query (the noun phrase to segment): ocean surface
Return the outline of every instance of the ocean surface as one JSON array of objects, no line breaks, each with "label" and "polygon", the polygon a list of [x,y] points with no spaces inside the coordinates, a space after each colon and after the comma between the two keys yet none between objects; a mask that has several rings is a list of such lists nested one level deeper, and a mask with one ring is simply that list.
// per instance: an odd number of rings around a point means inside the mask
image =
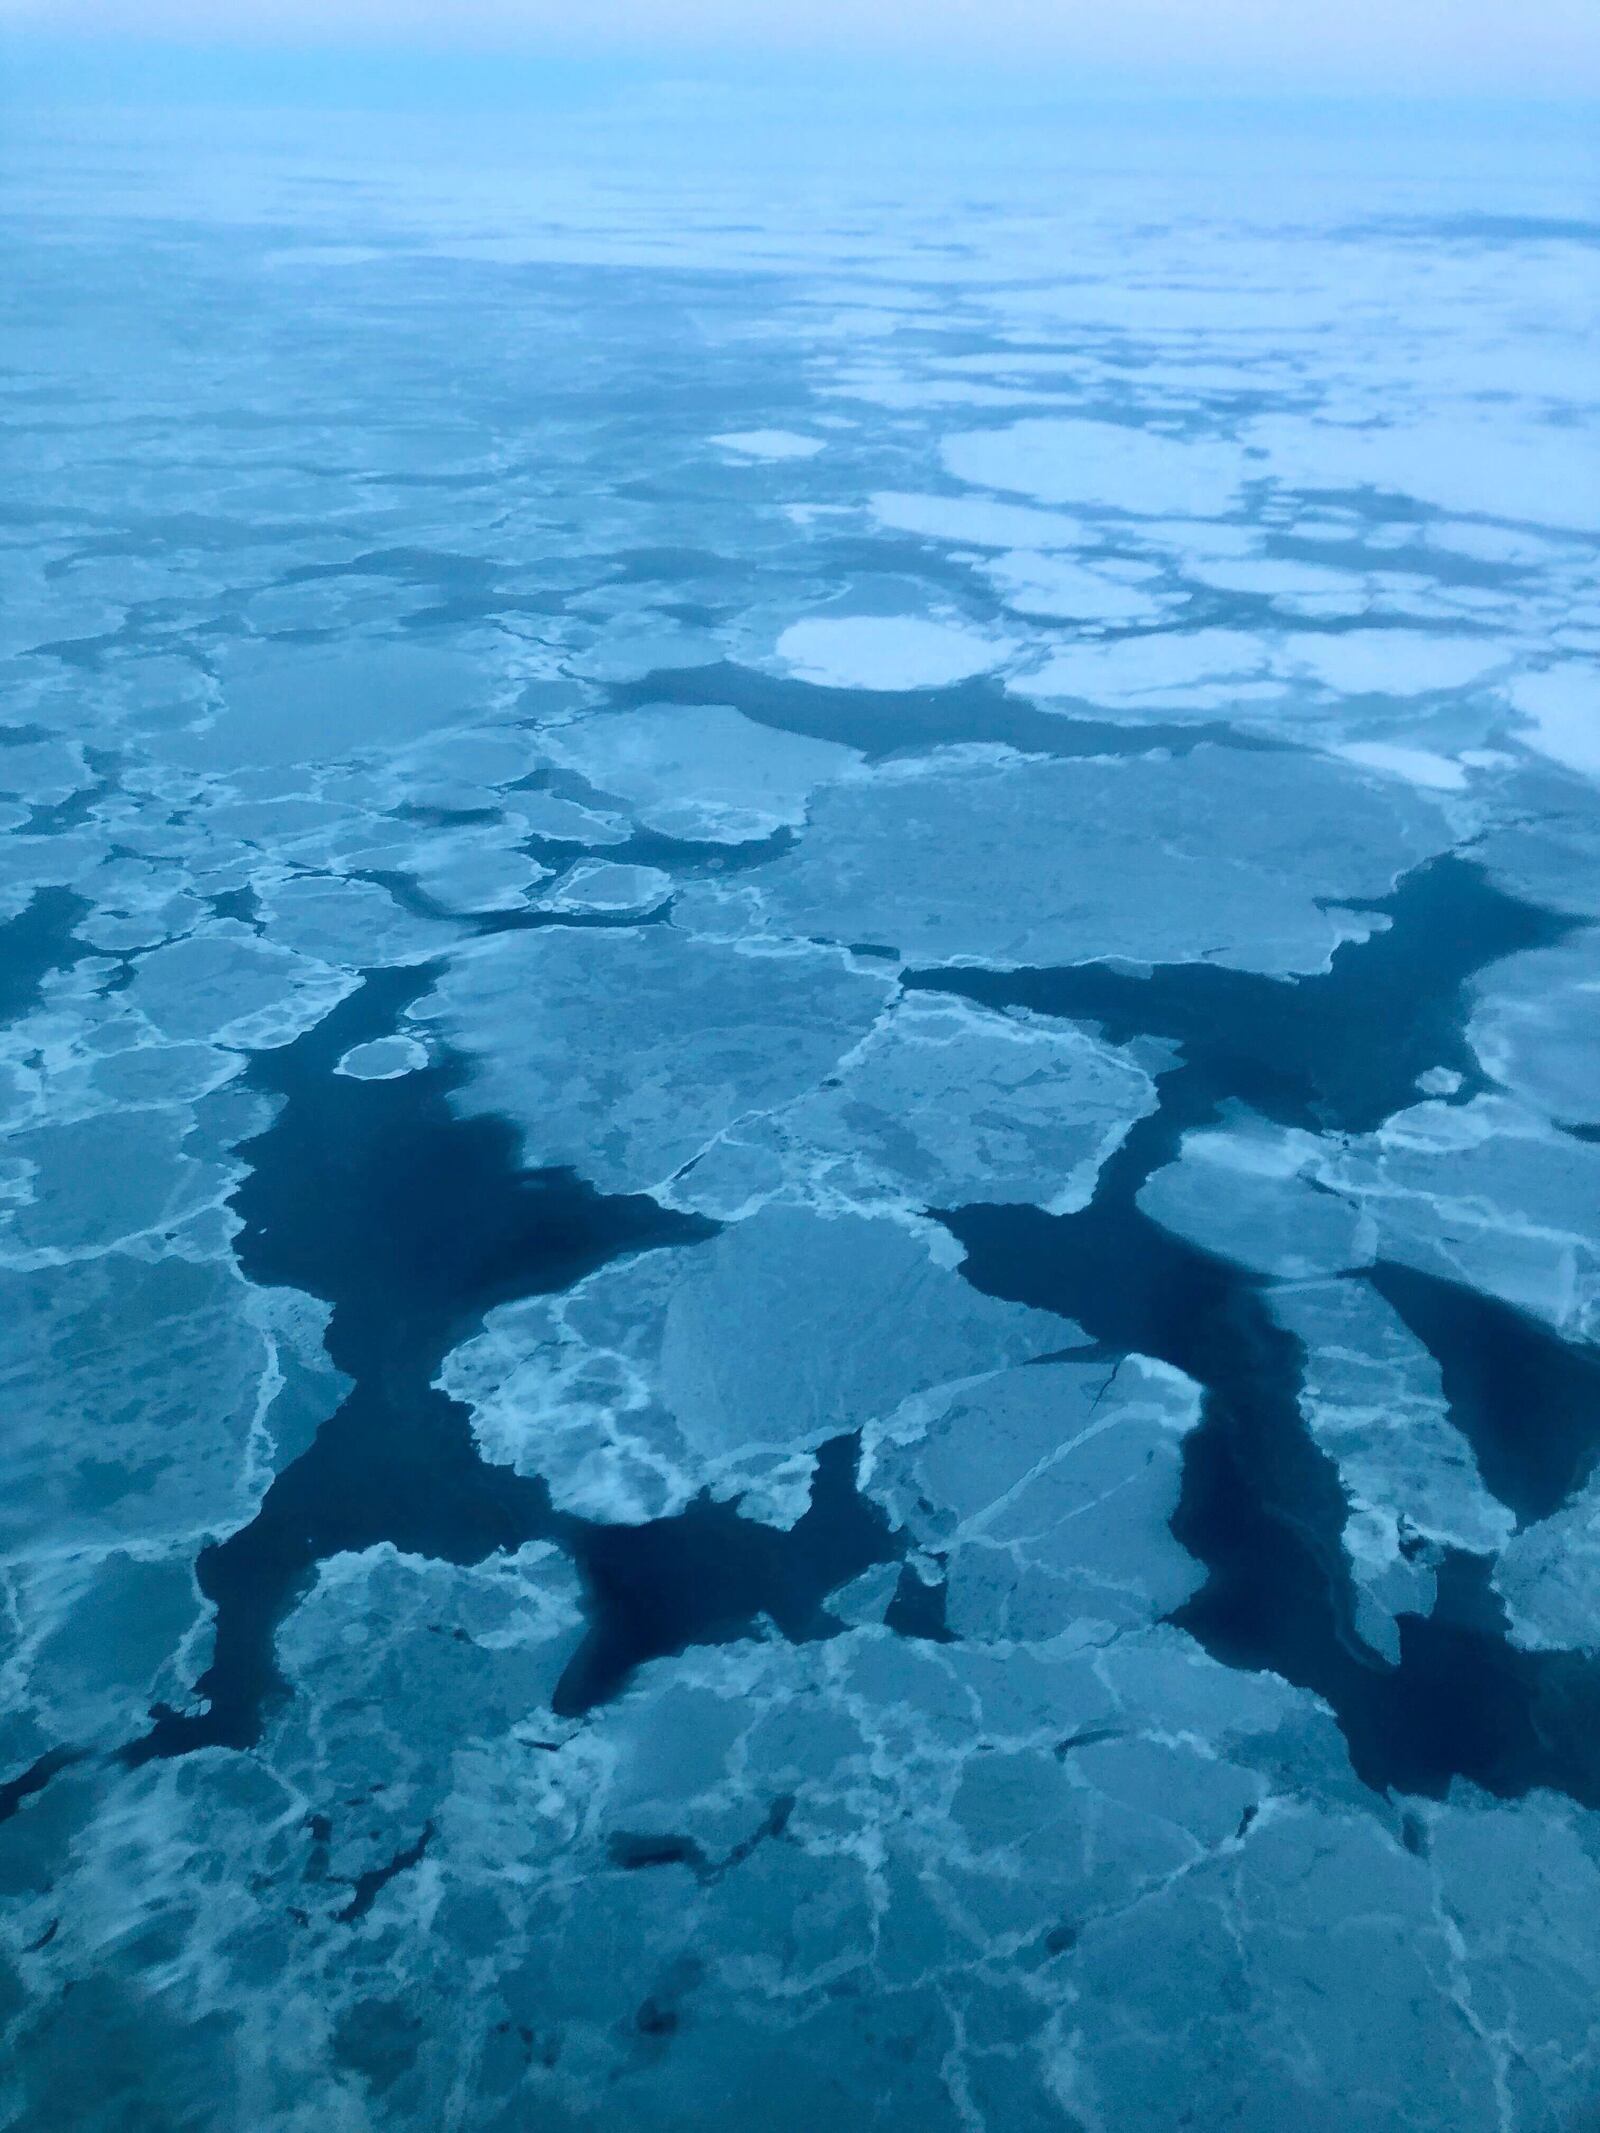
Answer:
[{"label": "ocean surface", "polygon": [[1031,126],[1013,139],[733,140],[648,109],[606,128],[435,130],[39,122],[3,149],[5,477],[0,513],[0,1443],[0,2125],[56,2133],[1583,2133],[1600,2107],[1600,191],[1537,133]]}]

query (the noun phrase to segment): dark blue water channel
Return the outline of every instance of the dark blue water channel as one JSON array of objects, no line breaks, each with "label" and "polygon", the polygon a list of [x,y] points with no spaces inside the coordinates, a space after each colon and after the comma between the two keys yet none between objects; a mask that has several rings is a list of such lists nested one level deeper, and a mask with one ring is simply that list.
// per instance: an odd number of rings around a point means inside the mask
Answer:
[{"label": "dark blue water channel", "polygon": [[562,1290],[623,1255],[706,1240],[716,1226],[638,1196],[603,1196],[567,1169],[523,1170],[513,1128],[496,1117],[457,1117],[448,1100],[468,1071],[454,1056],[394,1081],[364,1081],[332,1071],[349,1047],[388,1032],[439,972],[431,967],[380,971],[298,1042],[254,1057],[250,1082],[280,1100],[273,1124],[241,1150],[251,1169],[232,1200],[243,1224],[235,1249],[251,1281],[304,1289],[332,1305],[326,1348],[352,1389],[307,1450],[274,1480],[252,1522],[199,1556],[198,1583],[215,1608],[216,1648],[191,1711],[157,1710],[150,1733],[127,1752],[136,1761],[213,1744],[246,1747],[258,1738],[265,1710],[283,1688],[274,1663],[275,1628],[327,1556],[389,1542],[404,1551],[464,1565],[545,1537],[573,1556],[586,1591],[590,1630],[555,1692],[558,1712],[572,1716],[615,1692],[638,1663],[698,1644],[750,1635],[763,1617],[792,1639],[835,1633],[824,1598],[861,1569],[899,1553],[884,1517],[855,1492],[856,1441],[844,1437],[824,1449],[809,1511],[786,1533],[742,1519],[730,1505],[696,1502],[679,1515],[636,1526],[598,1525],[556,1511],[543,1484],[480,1458],[465,1408],[433,1385],[443,1357],[504,1301]]},{"label": "dark blue water channel", "polygon": [[[1297,1402],[1307,1360],[1301,1343],[1273,1318],[1263,1280],[1164,1231],[1137,1207],[1141,1184],[1178,1154],[1183,1135],[1241,1102],[1284,1125],[1365,1133],[1415,1099],[1417,1074],[1441,1064],[1463,1075],[1463,1099],[1485,1084],[1463,1035],[1467,981],[1495,958],[1561,938],[1568,922],[1503,895],[1470,863],[1447,858],[1415,872],[1374,909],[1389,925],[1338,950],[1327,974],[1284,982],[1197,964],[1134,973],[1100,965],[1009,973],[923,972],[911,985],[1091,1023],[1119,1041],[1147,1033],[1178,1041],[1182,1062],[1160,1079],[1161,1108],[1133,1129],[1082,1212],[1055,1218],[1035,1208],[968,1206],[942,1215],[968,1253],[963,1272],[984,1292],[1060,1312],[1078,1321],[1109,1356],[1143,1351],[1182,1369],[1205,1389],[1202,1423],[1188,1440],[1175,1534],[1207,1570],[1204,1586],[1174,1619],[1226,1664],[1274,1671],[1328,1699],[1361,1777],[1375,1787],[1438,1795],[1459,1775],[1505,1797],[1548,1785],[1600,1806],[1600,1668],[1583,1656],[1516,1651],[1482,1560],[1445,1555],[1433,1614],[1401,1617],[1399,1664],[1382,1662],[1354,1635],[1354,1597],[1341,1538],[1347,1507],[1335,1468],[1310,1438]],[[1523,1520],[1550,1512],[1586,1477],[1600,1451],[1600,1357],[1477,1292],[1406,1267],[1381,1265],[1363,1275],[1438,1359],[1452,1418],[1478,1454],[1485,1479]]]}]

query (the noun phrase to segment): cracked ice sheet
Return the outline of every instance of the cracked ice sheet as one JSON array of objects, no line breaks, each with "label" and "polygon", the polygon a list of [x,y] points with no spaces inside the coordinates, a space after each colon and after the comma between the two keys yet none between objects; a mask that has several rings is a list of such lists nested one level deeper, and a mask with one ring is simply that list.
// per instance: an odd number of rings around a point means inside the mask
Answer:
[{"label": "cracked ice sheet", "polygon": [[787,1526],[806,1510],[817,1447],[844,1434],[916,1427],[920,1398],[940,1386],[1079,1343],[1079,1331],[1058,1317],[985,1298],[936,1259],[943,1233],[850,1216],[827,1219],[802,1210],[772,1208],[734,1224],[706,1245],[642,1255],[593,1275],[566,1296],[531,1299],[492,1311],[482,1333],[448,1357],[439,1382],[468,1405],[485,1458],[546,1479],[558,1506],[611,1522],[637,1522],[679,1510],[703,1488],[720,1498],[743,1498],[744,1515]]},{"label": "cracked ice sheet", "polygon": [[[61,1781],[75,1841],[53,1886],[28,1816],[7,1829],[20,1929],[35,1936],[68,1903],[74,1923],[36,1957],[40,1994],[16,2068],[29,2133],[69,2094],[60,1986],[70,1980],[105,2034],[145,2014],[137,2065],[211,2124],[368,2125],[377,2095],[387,2124],[583,2125],[599,2092],[616,2133],[692,2133],[712,2095],[727,2123],[800,2133],[832,2120],[885,2133],[1088,2127],[1095,2133],[1167,2133],[1197,2088],[1246,2133],[1390,2133],[1398,2121],[1430,2133],[1556,2133],[1593,2083],[1593,1917],[1600,1875],[1578,1811],[1547,1796],[1510,1808],[1469,1798],[1399,1811],[1361,1803],[1326,1714],[1282,1681],[1224,1670],[1170,1628],[1132,1629],[1096,1652],[915,1644],[869,1626],[829,1642],[700,1650],[643,1671],[628,1695],[573,1728],[544,1703],[573,1633],[572,1573],[541,1548],[470,1569],[420,1563],[385,1549],[328,1564],[282,1637],[297,1696],[274,1717],[259,1760],[152,1765],[124,1779],[116,1818],[88,1819],[91,1776]],[[142,1935],[182,1920],[160,2001],[144,2002],[125,1953],[135,1918]],[[357,1878],[416,1856],[349,1919]],[[374,1710],[407,1714],[381,1730],[386,1782],[370,1783]]]},{"label": "cracked ice sheet", "polygon": [[691,931],[738,933],[753,925],[796,935],[883,944],[913,965],[971,961],[1016,968],[1121,959],[1138,965],[1203,960],[1276,976],[1324,969],[1338,942],[1366,931],[1354,915],[1327,908],[1331,899],[1383,896],[1403,871],[1452,841],[1433,803],[1398,784],[1375,785],[1349,769],[1294,754],[1223,749],[1207,744],[1179,760],[1164,755],[1040,762],[991,749],[950,751],[820,795],[803,843],[744,885],[692,887],[678,901],[678,922]]},{"label": "cracked ice sheet", "polygon": [[[38,1545],[87,1549],[182,1540],[193,1550],[202,1537],[245,1522],[275,1467],[296,1454],[337,1399],[341,1382],[322,1349],[326,1309],[301,1292],[253,1287],[229,1261],[105,1251],[81,1261],[1,1274],[0,1349],[13,1394],[8,1410],[13,1487],[0,1520],[0,1547],[15,1557]],[[41,1376],[29,1364],[48,1349],[53,1369]]]},{"label": "cracked ice sheet", "polygon": [[1100,1170],[1136,1121],[1156,1107],[1155,1082],[1136,1058],[1070,1025],[1021,1013],[998,1014],[957,1001],[910,993],[896,1004],[822,1083],[783,1109],[735,1123],[672,1185],[670,1203],[729,1220],[772,1197],[797,1198],[816,1206],[877,1212],[948,1207],[975,1202],[1036,1204],[1061,1214],[1087,1205]]},{"label": "cracked ice sheet", "polygon": [[[1369,723],[1389,704],[1388,719],[1407,715],[1396,707],[1411,698],[1446,696],[1462,699],[1480,726],[1499,706],[1484,691],[1507,668],[1516,648],[1494,639],[1458,637],[1434,629],[1394,627],[1279,636],[1218,627],[1187,631],[1159,631],[1054,650],[1041,667],[1009,678],[1007,688],[1050,709],[1058,702],[1081,702],[1128,717],[1209,717],[1225,710],[1246,728],[1289,735],[1326,730],[1333,741],[1355,740],[1354,721]],[[1458,786],[1463,774],[1447,761],[1423,783]]]},{"label": "cracked ice sheet", "polygon": [[1373,1134],[1326,1147],[1314,1165],[1315,1178],[1375,1224],[1377,1255],[1485,1292],[1548,1323],[1568,1339],[1593,1340],[1600,1331],[1600,1146],[1572,1139],[1507,1098],[1481,1095],[1465,1105],[1427,1102],[1395,1115]]},{"label": "cracked ice sheet", "polygon": [[672,878],[660,869],[588,859],[571,868],[541,899],[542,908],[562,913],[626,913],[643,915],[660,906],[672,891]]},{"label": "cracked ice sheet", "polygon": [[1182,1441],[1200,1418],[1199,1388],[1165,1365],[1135,1355],[1120,1365],[1052,1363],[1004,1372],[919,1406],[934,1411],[905,1443],[892,1424],[864,1472],[863,1485],[945,1570],[947,1625],[956,1638],[1002,1644],[1094,1645],[1175,1611],[1200,1583],[1199,1567],[1169,1532],[1179,1493]]},{"label": "cracked ice sheet", "polygon": [[545,750],[553,760],[581,775],[598,793],[622,799],[642,826],[679,839],[730,843],[759,839],[804,822],[808,797],[816,786],[841,778],[862,761],[857,750],[759,725],[731,707],[657,705],[580,720],[544,735]]},{"label": "cracked ice sheet", "polygon": [[1395,1114],[1371,1135],[1322,1137],[1250,1121],[1186,1135],[1180,1159],[1152,1175],[1139,1194],[1139,1206],[1174,1234],[1279,1281],[1315,1279],[1389,1260],[1477,1289],[1544,1320],[1570,1339],[1591,1339],[1600,1320],[1600,1146],[1572,1139],[1508,1098],[1485,1094],[1465,1103],[1425,1101]]},{"label": "cracked ice sheet", "polygon": [[600,930],[558,927],[491,939],[463,952],[413,1014],[420,1025],[432,1023],[473,1063],[472,1077],[453,1100],[463,1111],[497,1111],[519,1126],[528,1167],[569,1165],[606,1192],[657,1190],[737,1120],[784,1106],[814,1086],[864,1036],[885,1004],[890,982],[826,948],[696,943],[668,924]]}]

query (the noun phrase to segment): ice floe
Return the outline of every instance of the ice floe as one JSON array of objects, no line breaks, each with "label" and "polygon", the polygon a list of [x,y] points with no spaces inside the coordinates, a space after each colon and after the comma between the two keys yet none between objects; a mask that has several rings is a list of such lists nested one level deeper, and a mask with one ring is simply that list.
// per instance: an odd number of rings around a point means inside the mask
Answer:
[{"label": "ice floe", "polygon": [[492,1314],[482,1334],[450,1357],[441,1382],[472,1409],[475,1434],[488,1459],[544,1477],[562,1506],[601,1519],[637,1521],[683,1508],[702,1488],[741,1501],[746,1515],[790,1524],[806,1508],[815,1449],[830,1438],[914,1427],[919,1401],[929,1390],[1073,1344],[1076,1330],[1057,1318],[982,1298],[898,1223],[774,1208],[754,1214],[705,1245],[646,1255],[595,1275],[568,1296],[514,1304]]},{"label": "ice floe", "polygon": [[684,926],[732,925],[743,910],[783,933],[885,944],[913,965],[975,960],[1008,967],[1119,959],[1138,964],[1202,960],[1277,975],[1321,969],[1340,940],[1367,928],[1331,908],[1337,899],[1382,896],[1404,870],[1449,840],[1430,802],[1397,786],[1379,788],[1352,771],[1291,755],[1205,746],[1187,755],[1035,762],[989,755],[908,765],[898,775],[830,789],[818,798],[809,835],[795,852],[772,863],[749,889],[696,890],[681,901]]},{"label": "ice floe", "polygon": [[859,759],[855,750],[758,724],[730,706],[658,706],[580,720],[551,734],[546,745],[556,760],[580,773],[597,791],[625,802],[638,822],[663,834],[690,840],[732,843],[764,837],[802,822],[811,790],[846,773]]},{"label": "ice floe", "polygon": [[776,656],[799,678],[828,687],[870,690],[906,690],[947,686],[1002,665],[1013,647],[1006,641],[954,623],[913,616],[811,617],[788,626],[777,639]]}]

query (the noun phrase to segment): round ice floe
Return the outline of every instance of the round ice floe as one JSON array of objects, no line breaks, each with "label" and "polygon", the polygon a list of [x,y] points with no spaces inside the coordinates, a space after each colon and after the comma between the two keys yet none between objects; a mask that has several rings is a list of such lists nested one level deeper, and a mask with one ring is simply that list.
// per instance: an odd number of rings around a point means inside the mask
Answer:
[{"label": "round ice floe", "polygon": [[361,1044],[346,1052],[337,1063],[335,1072],[361,1080],[387,1080],[400,1078],[425,1066],[428,1058],[426,1047],[409,1036],[390,1036]]},{"label": "round ice floe", "polygon": [[374,882],[327,877],[295,876],[262,893],[261,908],[268,935],[277,944],[351,968],[367,969],[384,964],[418,960],[439,950],[451,937],[444,925],[403,910],[386,889]]},{"label": "round ice floe", "polygon": [[1343,695],[1411,696],[1456,689],[1477,681],[1505,663],[1505,648],[1494,640],[1452,635],[1430,630],[1398,627],[1294,634],[1283,642],[1275,662],[1290,676],[1304,678]]},{"label": "round ice floe", "polygon": [[542,900],[546,908],[556,911],[603,913],[645,911],[660,905],[672,890],[671,876],[654,867],[590,860],[573,867]]},{"label": "round ice floe", "polygon": [[825,686],[892,691],[946,686],[991,670],[1008,658],[1013,646],[967,627],[916,616],[813,617],[785,628],[777,641],[777,655],[799,678]]},{"label": "round ice floe", "polygon": [[410,868],[424,894],[447,910],[461,913],[513,909],[526,902],[529,891],[548,877],[551,869],[531,859],[512,838],[515,833],[466,831],[419,843]]}]

